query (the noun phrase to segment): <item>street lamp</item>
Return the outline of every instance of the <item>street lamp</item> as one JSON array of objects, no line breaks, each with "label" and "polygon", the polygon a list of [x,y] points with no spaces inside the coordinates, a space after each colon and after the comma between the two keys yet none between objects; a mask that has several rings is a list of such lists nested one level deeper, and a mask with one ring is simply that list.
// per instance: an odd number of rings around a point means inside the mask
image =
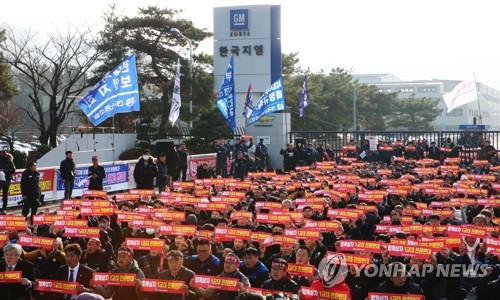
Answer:
[{"label": "street lamp", "polygon": [[193,99],[192,92],[192,70],[193,66],[192,55],[192,40],[188,38],[184,35],[176,28],[171,28],[170,32],[174,34],[178,35],[183,38],[189,43],[190,55],[190,95],[189,108],[190,116],[189,125],[192,129],[192,97]]},{"label": "street lamp", "polygon": [[356,84],[353,82],[351,82],[353,89],[353,132],[356,132],[357,125],[356,122],[357,122],[356,117],[356,99],[357,95],[356,94]]}]

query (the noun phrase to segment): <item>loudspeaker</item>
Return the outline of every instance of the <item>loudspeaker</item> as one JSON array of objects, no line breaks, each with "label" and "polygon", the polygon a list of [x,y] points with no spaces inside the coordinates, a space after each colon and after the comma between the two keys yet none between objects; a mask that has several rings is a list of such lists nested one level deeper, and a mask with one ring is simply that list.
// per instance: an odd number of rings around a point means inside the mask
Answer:
[{"label": "loudspeaker", "polygon": [[166,159],[167,167],[169,174],[170,175],[171,175],[173,180],[177,180],[177,167],[178,159],[176,150],[173,142],[157,142],[156,146],[157,150],[157,155],[161,153],[165,153],[166,155]]}]

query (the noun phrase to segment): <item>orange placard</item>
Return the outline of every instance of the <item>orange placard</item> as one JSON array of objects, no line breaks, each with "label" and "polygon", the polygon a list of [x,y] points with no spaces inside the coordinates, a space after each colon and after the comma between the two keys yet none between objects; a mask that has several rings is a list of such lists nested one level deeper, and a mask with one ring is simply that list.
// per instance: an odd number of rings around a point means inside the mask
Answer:
[{"label": "orange placard", "polygon": [[109,286],[135,286],[136,274],[132,273],[99,273],[95,272],[97,273],[93,273],[93,280],[96,285]]}]

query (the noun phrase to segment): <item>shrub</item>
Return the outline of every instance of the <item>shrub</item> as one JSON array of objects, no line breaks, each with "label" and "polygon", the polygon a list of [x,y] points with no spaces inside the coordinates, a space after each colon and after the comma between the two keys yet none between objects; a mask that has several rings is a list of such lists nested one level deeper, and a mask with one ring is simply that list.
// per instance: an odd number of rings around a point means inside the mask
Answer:
[{"label": "shrub", "polygon": [[13,155],[13,160],[16,167],[17,168],[21,169],[22,168],[26,168],[27,164],[27,155],[23,152],[18,150],[14,150],[14,151],[10,153]]}]

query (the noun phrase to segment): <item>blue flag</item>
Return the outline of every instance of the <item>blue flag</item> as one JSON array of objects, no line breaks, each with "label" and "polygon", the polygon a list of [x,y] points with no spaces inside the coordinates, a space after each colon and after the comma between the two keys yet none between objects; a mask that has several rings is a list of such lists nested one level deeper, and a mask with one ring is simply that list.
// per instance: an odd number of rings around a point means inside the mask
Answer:
[{"label": "blue flag", "polygon": [[252,97],[253,99],[252,89],[252,85],[250,84],[246,95],[245,104],[243,112],[243,116],[248,119],[251,115],[253,108],[253,102]]},{"label": "blue flag", "polygon": [[308,107],[310,103],[308,98],[307,79],[307,74],[304,78],[303,84],[303,88],[301,94],[301,98],[299,108],[299,117],[302,118],[304,114],[304,109]]},{"label": "blue flag", "polygon": [[218,96],[216,104],[219,109],[227,121],[228,124],[234,133],[236,129],[235,99],[234,71],[234,60],[233,55],[227,68],[221,88]]},{"label": "blue flag", "polygon": [[247,125],[251,125],[259,120],[264,116],[268,114],[283,110],[285,109],[285,105],[284,92],[282,79],[281,77],[275,82],[264,92],[255,106],[250,117]]},{"label": "blue flag", "polygon": [[79,106],[94,125],[98,125],[110,117],[118,113],[126,113],[140,110],[139,92],[136,68],[135,53],[133,53],[119,65],[109,73],[90,90],[82,99],[77,102]]}]

